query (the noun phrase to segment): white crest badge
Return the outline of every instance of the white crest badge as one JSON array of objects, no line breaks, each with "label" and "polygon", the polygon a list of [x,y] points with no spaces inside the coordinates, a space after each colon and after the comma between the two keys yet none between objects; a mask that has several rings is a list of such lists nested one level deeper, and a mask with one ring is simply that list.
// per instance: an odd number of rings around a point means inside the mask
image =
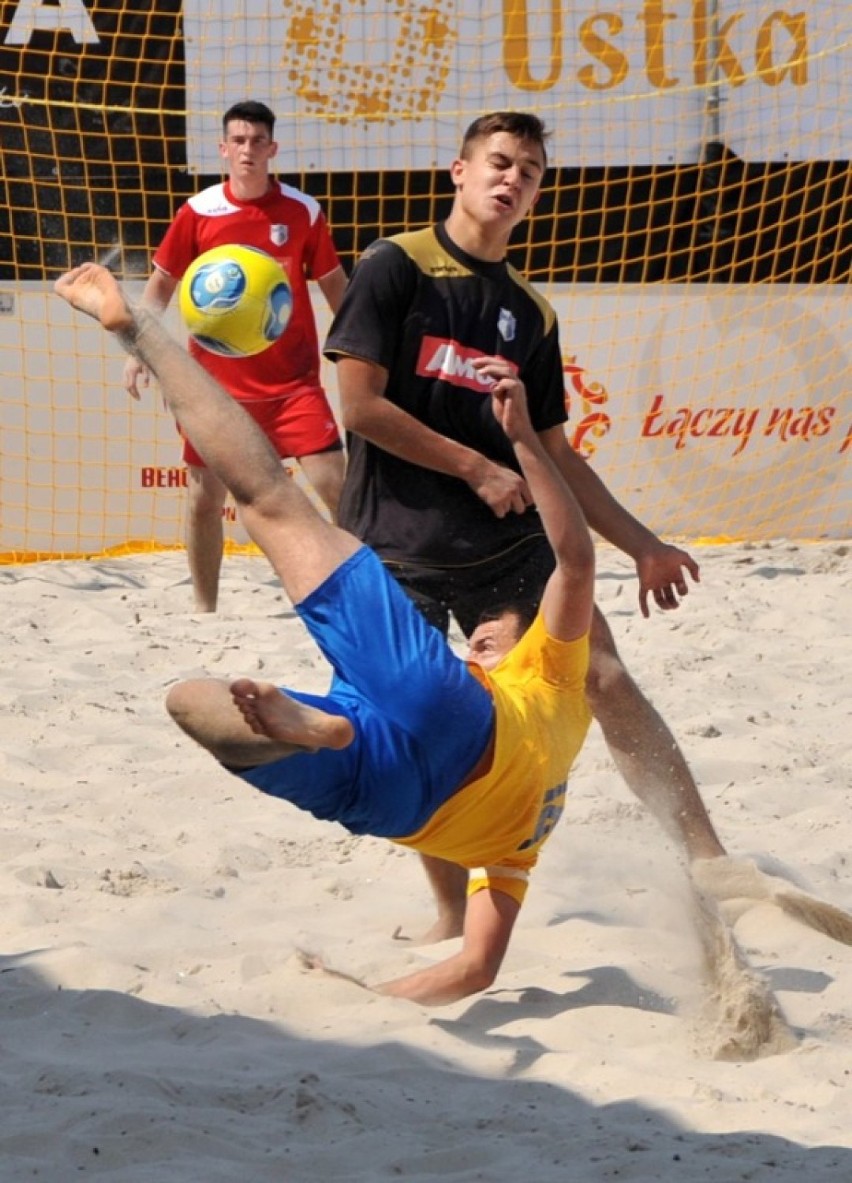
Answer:
[{"label": "white crest badge", "polygon": [[509,310],[501,308],[498,319],[498,329],[500,334],[504,341],[509,342],[515,339],[517,323],[515,318]]},{"label": "white crest badge", "polygon": [[287,243],[289,236],[289,229],[287,225],[277,224],[273,224],[270,228],[270,239],[275,245],[280,247]]}]

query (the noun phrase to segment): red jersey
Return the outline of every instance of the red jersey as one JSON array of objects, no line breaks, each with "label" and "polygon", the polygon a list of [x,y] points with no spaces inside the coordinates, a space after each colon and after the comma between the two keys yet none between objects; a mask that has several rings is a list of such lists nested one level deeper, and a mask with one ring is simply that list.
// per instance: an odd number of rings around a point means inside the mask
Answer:
[{"label": "red jersey", "polygon": [[274,179],[265,195],[253,201],[240,201],[233,196],[228,182],[216,184],[191,197],[179,210],[152,259],[155,267],[178,281],[195,258],[213,247],[235,243],[261,248],[281,262],[289,278],[294,302],[290,322],[282,337],[265,351],[248,358],[223,358],[189,341],[190,352],[231,395],[241,401],[256,401],[321,390],[318,335],[308,288],[308,279],[322,279],[340,265],[321,207],[313,197]]}]

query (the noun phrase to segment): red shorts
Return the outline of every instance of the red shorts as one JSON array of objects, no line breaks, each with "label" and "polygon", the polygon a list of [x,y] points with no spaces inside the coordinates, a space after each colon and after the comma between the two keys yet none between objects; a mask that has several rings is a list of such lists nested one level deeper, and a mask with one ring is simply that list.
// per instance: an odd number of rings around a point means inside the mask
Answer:
[{"label": "red shorts", "polygon": [[[244,408],[258,424],[270,440],[282,459],[295,458],[341,448],[342,442],[334,416],[325,394],[321,391],[312,391],[263,400],[241,402]],[[206,467],[204,462],[177,426],[184,440],[183,459],[186,464],[195,467]]]}]

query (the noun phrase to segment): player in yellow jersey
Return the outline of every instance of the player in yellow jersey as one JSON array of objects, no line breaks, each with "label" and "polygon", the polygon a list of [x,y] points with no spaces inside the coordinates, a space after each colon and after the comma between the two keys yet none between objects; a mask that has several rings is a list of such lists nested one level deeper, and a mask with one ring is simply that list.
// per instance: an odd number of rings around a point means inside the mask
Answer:
[{"label": "player in yellow jersey", "polygon": [[[468,127],[450,171],[455,197],[445,222],[371,243],[356,265],[323,350],[335,362],[347,441],[347,467],[338,522],[372,547],[431,623],[446,631],[451,614],[468,637],[482,610],[498,599],[536,603],[552,566],[552,552],[511,448],[495,421],[473,363],[477,357],[497,354],[513,363],[527,391],[530,417],[541,442],[572,489],[592,529],[635,561],[643,616],[653,601],[663,610],[675,610],[699,568],[688,553],[661,540],[613,497],[593,468],[568,446],[561,333],[554,307],[506,261],[511,234],[533,210],[548,168],[547,130],[532,112],[500,111],[483,114]],[[597,609],[593,616],[587,696],[615,764],[632,792],[652,811],[692,863],[726,855],[685,759],[668,727],[625,668],[604,615]],[[440,913],[430,939],[458,936],[463,924],[466,880],[464,869],[426,855],[424,862]]]},{"label": "player in yellow jersey", "polygon": [[276,452],[256,423],[172,338],[152,313],[129,306],[115,278],[103,267],[86,263],[57,280],[56,291],[74,307],[100,320],[158,379],[166,401],[204,461],[233,494],[248,532],[270,561],[292,603],[334,670],[330,691],[321,697],[243,678],[231,684],[211,678],[180,682],[170,690],[166,706],[177,723],[231,772],[264,791],[360,833],[382,836],[469,869],[469,896],[460,951],[440,963],[374,987],[379,991],[434,1005],[454,1001],[490,986],[501,964],[526,888],[527,876],[562,810],[566,778],[591,721],[585,695],[594,582],[594,549],[584,515],[530,422],[524,386],[510,360],[486,355],[473,361],[480,381],[490,389],[491,411],[514,451],[554,553],[555,564],[531,627],[511,608],[492,614],[472,631],[468,661],[454,655],[440,631],[426,621],[372,551],[351,534],[325,519],[281,468]]}]

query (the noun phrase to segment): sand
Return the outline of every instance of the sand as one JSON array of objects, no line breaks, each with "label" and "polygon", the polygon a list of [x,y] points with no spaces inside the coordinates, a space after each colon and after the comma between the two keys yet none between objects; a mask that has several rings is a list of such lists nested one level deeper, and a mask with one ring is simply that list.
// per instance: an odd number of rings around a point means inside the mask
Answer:
[{"label": "sand", "polygon": [[[322,691],[328,673],[261,558],[227,558],[218,616],[192,616],[184,555],[177,553],[0,568],[4,648],[0,761],[2,833],[0,1180],[101,1178],[129,1183],[483,1180],[487,1183],[619,1180],[792,1181],[852,1179],[852,948],[802,923],[803,894],[852,911],[852,601],[850,545],[777,543],[693,547],[704,577],[680,611],[641,620],[631,566],[607,547],[599,555],[599,597],[629,668],[677,734],[736,869],[747,875],[751,860],[775,875],[777,891],[757,900],[734,892],[721,913],[697,896],[677,851],[618,778],[595,726],[573,774],[566,816],[542,856],[500,977],[486,994],[438,1010],[376,995],[345,976],[375,981],[448,954],[454,946],[415,943],[431,922],[430,899],[415,855],[374,839],[360,839],[258,794],[224,772],[170,724],[161,701],[173,680],[194,675],[251,675]],[[341,972],[338,978],[309,968],[316,955]]]}]

